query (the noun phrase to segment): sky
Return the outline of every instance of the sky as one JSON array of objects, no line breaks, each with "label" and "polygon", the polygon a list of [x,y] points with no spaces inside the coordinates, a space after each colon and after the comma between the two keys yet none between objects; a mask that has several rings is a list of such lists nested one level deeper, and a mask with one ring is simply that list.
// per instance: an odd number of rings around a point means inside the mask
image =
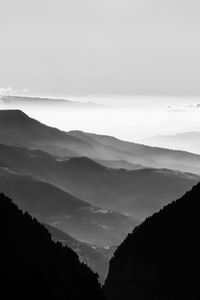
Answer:
[{"label": "sky", "polygon": [[200,130],[199,118],[200,86],[200,2],[196,0],[170,0],[166,1],[154,0],[0,0],[0,35],[1,39],[0,54],[0,94],[32,96],[60,97],[76,101],[90,101],[107,105],[114,108],[105,110],[66,112],[57,113],[32,110],[26,112],[46,123],[64,130],[77,129],[108,134],[130,140],[138,140],[155,134],[170,133],[192,130]]},{"label": "sky", "polygon": [[200,96],[200,86],[199,82],[200,74],[200,2],[196,0],[171,0],[165,1],[152,0],[0,0],[0,34],[1,38],[0,57],[0,87],[10,87],[14,90],[21,91],[27,90],[29,94],[67,97],[71,96],[104,95],[138,95],[185,96],[189,97]]}]

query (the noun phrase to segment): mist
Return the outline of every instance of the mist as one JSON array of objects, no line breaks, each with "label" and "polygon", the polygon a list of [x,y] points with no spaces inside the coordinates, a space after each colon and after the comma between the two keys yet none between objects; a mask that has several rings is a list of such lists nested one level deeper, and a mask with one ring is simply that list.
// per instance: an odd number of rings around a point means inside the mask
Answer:
[{"label": "mist", "polygon": [[200,110],[197,106],[198,99],[183,99],[155,97],[127,97],[123,96],[119,97],[96,97],[91,95],[90,97],[74,97],[68,102],[76,105],[70,105],[63,107],[57,99],[52,99],[51,105],[42,105],[35,100],[28,105],[20,104],[16,105],[12,104],[8,106],[1,104],[0,108],[21,109],[31,117],[36,119],[50,126],[58,128],[65,131],[76,130],[114,136],[124,140],[143,142],[143,139],[151,136],[165,134],[175,134],[180,132],[184,132],[196,130],[200,130],[199,122]]}]

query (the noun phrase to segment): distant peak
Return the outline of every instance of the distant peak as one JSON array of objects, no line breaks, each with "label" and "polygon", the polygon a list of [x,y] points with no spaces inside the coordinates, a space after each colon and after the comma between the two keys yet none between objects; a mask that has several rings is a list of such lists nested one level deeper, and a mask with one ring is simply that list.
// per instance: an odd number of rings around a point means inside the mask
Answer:
[{"label": "distant peak", "polygon": [[15,116],[21,116],[25,117],[24,116],[28,117],[29,116],[25,114],[22,110],[16,109],[9,109],[7,110],[0,110],[0,115],[3,116],[10,116],[8,115]]},{"label": "distant peak", "polygon": [[15,110],[0,110],[0,121],[13,121],[11,122],[15,121],[26,120],[30,119],[29,116],[22,111],[17,109],[13,109]]}]

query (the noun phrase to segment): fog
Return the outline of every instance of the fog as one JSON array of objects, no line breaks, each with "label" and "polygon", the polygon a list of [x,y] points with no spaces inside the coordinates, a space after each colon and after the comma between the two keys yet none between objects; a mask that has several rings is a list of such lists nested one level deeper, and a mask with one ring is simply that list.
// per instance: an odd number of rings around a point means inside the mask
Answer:
[{"label": "fog", "polygon": [[[106,105],[101,107],[91,107],[87,108],[76,106],[78,107],[72,108],[68,107],[64,109],[55,103],[53,106],[36,105],[26,106],[21,105],[15,106],[14,105],[8,107],[12,109],[16,108],[21,109],[30,116],[50,126],[56,127],[64,131],[75,130],[79,130],[101,134],[111,135],[125,140],[136,141],[140,141],[144,138],[159,134],[172,134],[194,130],[200,130],[199,120],[200,114],[200,110],[197,106],[197,100],[190,101],[186,100],[178,101],[174,101],[171,99],[164,99],[155,98],[133,99],[125,98],[121,99],[117,98],[97,98],[91,97],[93,102]],[[74,100],[85,101],[83,98],[77,98]],[[0,105],[4,109],[9,108],[4,105]]]}]

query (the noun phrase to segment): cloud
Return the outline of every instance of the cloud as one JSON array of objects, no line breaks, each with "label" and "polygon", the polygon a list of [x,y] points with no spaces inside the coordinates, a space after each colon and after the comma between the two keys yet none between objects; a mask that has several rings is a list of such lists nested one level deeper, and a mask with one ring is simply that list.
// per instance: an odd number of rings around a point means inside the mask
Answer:
[{"label": "cloud", "polygon": [[170,106],[167,107],[167,111],[172,112],[184,112],[187,110],[179,107],[175,107],[170,105]]},{"label": "cloud", "polygon": [[174,106],[170,105],[167,107],[167,111],[170,112],[193,112],[200,111],[200,104],[195,104],[193,105],[189,104],[185,104],[187,105],[178,106]]},{"label": "cloud", "polygon": [[15,93],[17,92],[10,87],[5,87],[7,88],[1,87],[0,88],[0,96],[11,95],[17,94]]},{"label": "cloud", "polygon": [[8,86],[8,87],[5,88],[0,86],[0,97],[3,96],[9,96],[23,93],[27,93],[29,91],[28,88],[24,88],[20,90],[17,90],[19,91],[13,89],[13,88]]}]

